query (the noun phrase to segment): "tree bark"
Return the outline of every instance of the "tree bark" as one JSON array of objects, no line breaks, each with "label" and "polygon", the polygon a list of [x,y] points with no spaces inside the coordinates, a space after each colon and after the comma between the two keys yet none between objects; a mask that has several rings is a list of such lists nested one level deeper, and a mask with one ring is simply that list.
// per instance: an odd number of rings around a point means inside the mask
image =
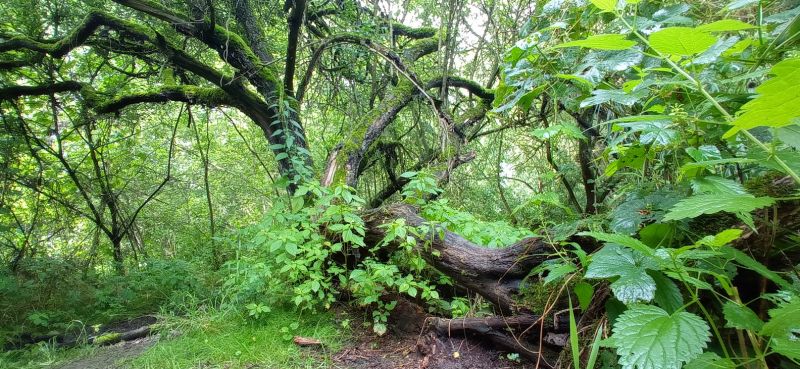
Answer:
[{"label": "tree bark", "polygon": [[514,302],[514,296],[519,290],[520,284],[533,268],[552,257],[554,249],[541,238],[526,238],[504,248],[493,249],[476,245],[456,234],[433,224],[420,217],[415,207],[405,204],[398,204],[373,210],[363,216],[367,229],[365,240],[368,244],[376,244],[384,238],[386,229],[379,226],[399,218],[404,220],[409,227],[417,227],[430,224],[428,233],[422,238],[417,240],[423,258],[432,266],[449,277],[459,286],[480,294],[496,307],[498,313],[505,315],[527,311]]}]

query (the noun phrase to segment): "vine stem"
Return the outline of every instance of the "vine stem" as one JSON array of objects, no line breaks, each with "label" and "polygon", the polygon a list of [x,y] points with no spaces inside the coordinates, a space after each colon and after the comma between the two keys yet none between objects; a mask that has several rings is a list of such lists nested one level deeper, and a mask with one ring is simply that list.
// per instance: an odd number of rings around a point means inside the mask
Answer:
[{"label": "vine stem", "polygon": [[[690,74],[671,59],[652,47],[647,39],[632,26],[618,11],[616,15],[633,33],[638,38],[658,55],[658,57],[665,61],[679,74],[694,84],[699,92],[724,116],[727,122],[732,122],[734,118],[704,87],[700,81]],[[739,131],[749,140],[761,149],[774,158],[776,162],[796,183],[800,184],[800,176],[780,158],[765,144],[745,129]]]}]

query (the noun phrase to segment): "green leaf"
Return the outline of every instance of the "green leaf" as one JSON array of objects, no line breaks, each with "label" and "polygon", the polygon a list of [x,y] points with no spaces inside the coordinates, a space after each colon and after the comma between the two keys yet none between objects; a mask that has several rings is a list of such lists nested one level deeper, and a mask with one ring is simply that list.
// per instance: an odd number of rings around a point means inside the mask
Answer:
[{"label": "green leaf", "polygon": [[723,358],[719,357],[716,353],[710,352],[706,352],[696,358],[685,365],[683,369],[733,369],[737,367],[731,360],[727,358]]},{"label": "green leaf", "polygon": [[668,27],[651,34],[649,38],[650,46],[657,51],[666,55],[689,56],[701,53],[717,42],[717,38],[704,31],[694,28],[684,27]]},{"label": "green leaf", "polygon": [[602,50],[626,50],[636,45],[636,41],[628,40],[626,35],[620,34],[600,34],[596,35],[592,35],[585,39],[572,41],[556,45],[551,48],[581,47],[586,48]]},{"label": "green leaf", "polygon": [[782,127],[794,124],[800,116],[800,89],[796,87],[800,84],[800,57],[784,60],[774,65],[770,72],[774,77],[766,81],[756,88],[758,96],[741,107],[740,113],[732,123],[734,127],[724,134],[723,138],[731,137],[741,130],[747,130],[757,127]]},{"label": "green leaf", "polygon": [[640,133],[639,139],[642,144],[650,144],[654,143],[662,146],[671,143],[678,135],[676,130],[669,128],[673,125],[670,120],[652,120],[648,121],[642,121],[616,124],[620,127],[629,129],[629,133]]},{"label": "green leaf", "polygon": [[580,107],[582,108],[601,104],[611,102],[627,106],[631,106],[638,102],[645,97],[646,97],[649,92],[645,89],[635,91],[628,93],[623,90],[616,90],[600,89],[592,91],[592,96],[589,97],[580,102]]},{"label": "green leaf", "polygon": [[677,285],[669,278],[662,273],[653,271],[647,273],[654,279],[656,287],[654,298],[654,300],[657,304],[671,314],[681,308],[684,304],[683,297]]},{"label": "green leaf", "polygon": [[775,200],[770,197],[754,197],[748,194],[700,194],[682,200],[677,203],[664,218],[663,221],[678,220],[688,218],[694,218],[703,214],[712,214],[722,211],[734,213],[744,212],[748,213],[754,210],[773,204]]},{"label": "green leaf", "polygon": [[765,335],[774,336],[789,333],[794,329],[800,328],[800,299],[796,298],[792,302],[782,304],[776,308],[769,310],[770,320],[762,327],[760,334]]},{"label": "green leaf", "polygon": [[615,234],[599,232],[580,232],[578,235],[591,237],[603,242],[621,245],[632,249],[647,255],[653,255],[654,251],[650,247],[638,240],[629,236],[621,234]]},{"label": "green leaf", "polygon": [[651,247],[668,246],[676,233],[676,228],[674,224],[670,223],[654,223],[642,228],[639,232],[639,236],[642,242]]},{"label": "green leaf", "polygon": [[776,273],[772,271],[761,263],[751,258],[751,257],[739,250],[729,246],[726,246],[720,249],[725,255],[727,258],[735,260],[737,263],[746,268],[754,271],[773,282],[782,289],[791,291],[795,290],[792,285]]},{"label": "green leaf", "polygon": [[723,306],[723,314],[726,320],[725,327],[732,328],[750,330],[756,332],[760,331],[764,325],[764,324],[752,310],[746,306],[732,301],[728,301]]},{"label": "green leaf", "polygon": [[571,298],[569,298],[569,325],[570,341],[570,345],[573,361],[573,367],[576,369],[580,369],[580,353],[579,340],[576,320],[572,303]]},{"label": "green leaf", "polygon": [[719,194],[725,194],[738,195],[745,194],[746,192],[742,185],[732,180],[716,176],[707,176],[702,178],[697,178],[692,180],[692,188],[696,193]]},{"label": "green leaf", "polygon": [[591,0],[592,4],[593,4],[600,9],[605,12],[612,12],[617,9],[618,0]]},{"label": "green leaf", "polygon": [[544,285],[560,280],[566,275],[573,272],[578,269],[572,264],[566,263],[559,263],[557,264],[550,265],[546,268],[548,272],[546,277],[544,279]]},{"label": "green leaf", "polygon": [[594,293],[594,288],[591,284],[582,281],[576,284],[573,289],[578,299],[579,304],[581,311],[586,311],[591,301],[592,297]]},{"label": "green leaf", "polygon": [[756,27],[747,23],[734,19],[725,19],[717,21],[699,26],[695,28],[702,31],[711,32],[718,32],[735,31],[751,29],[756,28]]},{"label": "green leaf", "polygon": [[675,313],[671,315],[662,309],[654,306],[640,305],[634,305],[619,317],[614,325],[612,337],[620,357],[619,361],[623,369],[680,369],[683,363],[694,359],[700,355],[710,339],[710,334],[708,324],[697,316],[691,313],[683,311]]},{"label": "green leaf", "polygon": [[288,253],[293,256],[296,256],[299,252],[297,245],[291,242],[289,242],[284,245],[284,250]]},{"label": "green leaf", "polygon": [[654,298],[656,287],[655,280],[647,273],[648,269],[657,270],[658,266],[653,259],[639,252],[621,247],[610,243],[594,254],[585,274],[585,278],[601,278],[606,279],[619,276],[616,281],[612,282],[610,286],[616,298],[626,304],[642,301],[648,302]]},{"label": "green leaf", "polygon": [[696,245],[703,245],[708,246],[715,249],[726,245],[739,238],[743,232],[741,229],[726,229],[713,236],[706,236],[696,242]]},{"label": "green leaf", "polygon": [[776,308],[769,311],[770,319],[763,327],[760,334],[771,336],[770,346],[774,351],[791,359],[796,360],[800,360],[800,339],[797,332],[800,332],[800,300],[796,296],[791,302],[783,304]]}]

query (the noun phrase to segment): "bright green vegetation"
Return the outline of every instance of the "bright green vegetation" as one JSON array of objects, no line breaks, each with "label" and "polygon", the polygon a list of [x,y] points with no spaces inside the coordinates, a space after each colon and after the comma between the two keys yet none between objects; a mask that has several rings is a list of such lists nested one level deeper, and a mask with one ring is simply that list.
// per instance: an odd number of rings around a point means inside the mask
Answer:
[{"label": "bright green vegetation", "polygon": [[[76,361],[90,368],[103,369],[103,365],[90,359],[102,355],[108,357],[106,364],[125,365],[133,369],[178,368],[191,368],[202,366],[212,368],[248,368],[254,365],[267,368],[312,368],[327,367],[331,353],[338,351],[347,340],[348,330],[336,323],[330,313],[298,315],[293,308],[281,307],[273,310],[268,315],[256,320],[246,320],[223,312],[199,313],[190,317],[177,317],[167,318],[156,328],[163,336],[156,343],[149,341],[138,348],[122,350],[106,347],[89,347],[66,350],[54,350],[44,345],[24,351],[6,355],[0,359],[0,367],[27,369]],[[312,337],[324,342],[322,347],[300,348],[291,341],[294,336]]]},{"label": "bright green vegetation", "polygon": [[[564,336],[565,344],[542,351],[543,358],[557,369],[799,368],[800,356],[800,4],[790,0],[551,0],[277,1],[7,0],[0,4],[0,340],[0,366],[32,368],[65,364],[143,368],[321,368],[356,335],[392,335],[391,317],[409,307],[441,319],[503,317],[518,321],[542,317],[541,327],[467,327],[453,335],[494,335],[498,355],[530,362],[540,361],[538,331]],[[157,315],[160,340],[152,345],[98,347],[122,336],[113,332],[86,344],[101,326],[118,326],[144,315]],[[323,341],[322,349],[300,348],[290,341],[294,334]],[[77,341],[75,349],[55,349],[55,338]],[[363,318],[351,327],[349,313]]]},{"label": "bright green vegetation", "polygon": [[[188,324],[177,337],[167,339],[150,348],[140,356],[130,360],[130,367],[134,369],[148,369],[165,368],[174,369],[195,367],[206,364],[210,367],[247,368],[253,365],[269,368],[319,368],[328,366],[330,354],[339,350],[346,341],[347,333],[341,326],[337,326],[329,314],[319,314],[313,317],[308,314],[299,315],[291,308],[279,308],[255,322],[228,316],[212,316],[206,321],[201,318]],[[323,342],[323,348],[300,348],[291,341],[294,335],[315,338]]]}]

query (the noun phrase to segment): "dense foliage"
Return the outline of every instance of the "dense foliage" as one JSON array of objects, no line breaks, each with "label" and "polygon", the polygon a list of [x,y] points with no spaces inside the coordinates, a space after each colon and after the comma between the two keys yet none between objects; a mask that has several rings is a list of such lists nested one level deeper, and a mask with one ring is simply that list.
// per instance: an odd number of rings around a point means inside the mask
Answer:
[{"label": "dense foliage", "polygon": [[[525,330],[510,348],[541,365],[581,368],[797,368],[800,364],[800,7],[794,1],[500,0],[405,1],[267,1],[11,0],[0,5],[0,282],[0,336],[16,349],[27,339],[150,313],[195,318],[200,309],[264,324],[289,305],[299,314],[314,314],[340,306],[367,313],[366,324],[376,335],[387,335],[391,313],[399,303],[412,302],[430,315],[449,318],[536,315],[539,327],[570,321],[561,348],[543,355],[542,339]],[[495,328],[494,335],[514,334],[512,327]],[[296,326],[282,326],[286,338]]]}]

